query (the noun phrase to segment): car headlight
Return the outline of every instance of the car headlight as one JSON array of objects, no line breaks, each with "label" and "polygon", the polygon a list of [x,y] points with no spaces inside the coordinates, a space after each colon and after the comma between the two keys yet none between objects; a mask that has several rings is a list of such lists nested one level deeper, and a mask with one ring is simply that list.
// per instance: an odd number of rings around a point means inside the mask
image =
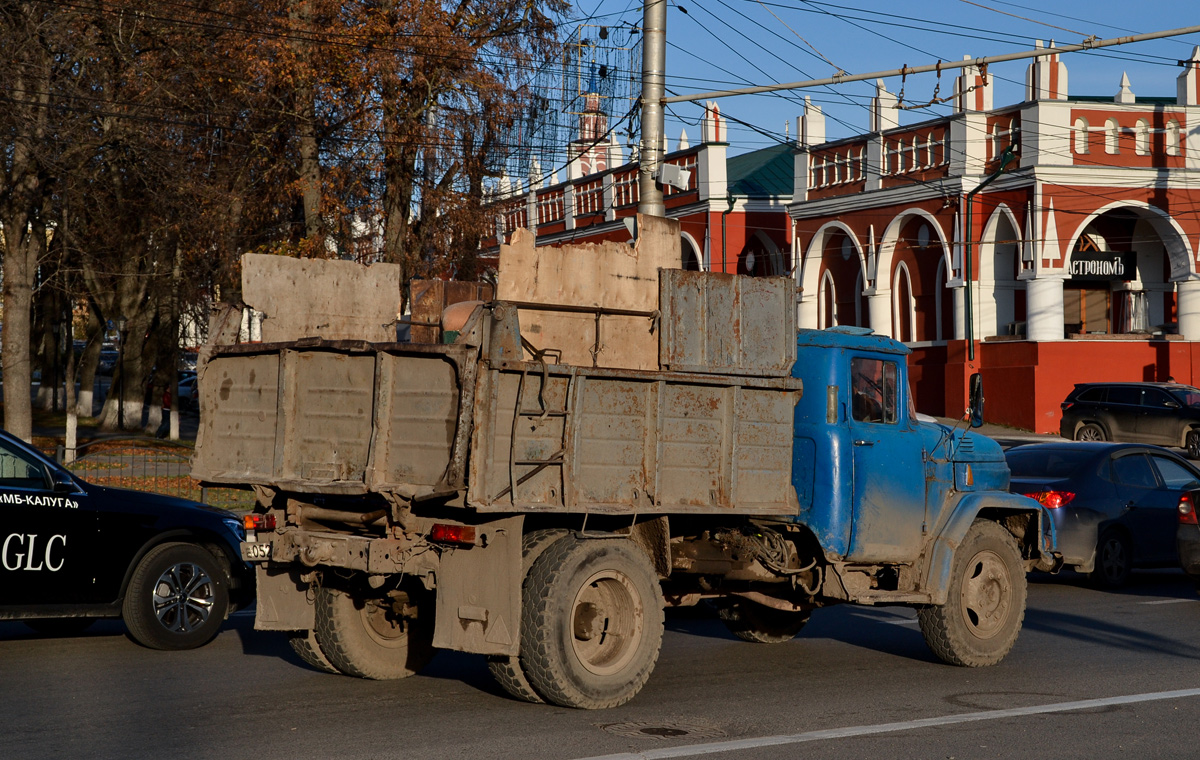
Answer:
[{"label": "car headlight", "polygon": [[222,521],[234,536],[235,535],[239,541],[245,541],[245,534],[244,529],[240,520],[231,518],[223,518]]}]

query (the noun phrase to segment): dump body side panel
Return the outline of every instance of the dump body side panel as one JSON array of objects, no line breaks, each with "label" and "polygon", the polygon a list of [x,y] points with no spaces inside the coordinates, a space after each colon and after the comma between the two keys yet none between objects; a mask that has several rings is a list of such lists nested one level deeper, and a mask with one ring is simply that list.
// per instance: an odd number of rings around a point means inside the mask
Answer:
[{"label": "dump body side panel", "polygon": [[468,504],[484,511],[649,512],[772,514],[795,515],[798,506],[791,485],[791,423],[799,388],[794,380],[652,372],[592,370],[561,366],[513,363],[482,372],[476,402]]}]

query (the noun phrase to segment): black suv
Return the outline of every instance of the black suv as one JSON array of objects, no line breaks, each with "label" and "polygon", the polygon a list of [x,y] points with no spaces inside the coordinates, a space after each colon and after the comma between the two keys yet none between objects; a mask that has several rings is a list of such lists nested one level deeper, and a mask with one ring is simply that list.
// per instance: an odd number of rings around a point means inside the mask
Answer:
[{"label": "black suv", "polygon": [[1062,404],[1061,436],[1071,440],[1139,442],[1186,448],[1189,459],[1200,459],[1200,389],[1176,383],[1078,383]]},{"label": "black suv", "polygon": [[78,633],[98,618],[123,618],[132,637],[149,648],[175,650],[201,646],[216,636],[229,613],[253,600],[254,585],[251,570],[239,557],[244,531],[238,515],[194,502],[163,495],[103,487],[87,483],[16,438],[0,430],[0,620],[22,620],[38,631],[54,634]]}]

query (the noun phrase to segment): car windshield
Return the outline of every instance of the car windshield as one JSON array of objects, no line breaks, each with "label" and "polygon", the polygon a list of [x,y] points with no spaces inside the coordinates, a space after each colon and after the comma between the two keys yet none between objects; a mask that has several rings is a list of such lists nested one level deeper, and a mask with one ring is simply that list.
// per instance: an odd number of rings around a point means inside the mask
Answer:
[{"label": "car windshield", "polygon": [[1040,447],[1020,447],[1007,451],[1006,458],[1013,477],[1048,478],[1069,478],[1089,459],[1093,456],[1095,452],[1066,449],[1055,449],[1047,450]]},{"label": "car windshield", "polygon": [[1200,407],[1200,389],[1192,388],[1182,388],[1180,389],[1173,389],[1171,392],[1176,399],[1185,406],[1194,407]]}]

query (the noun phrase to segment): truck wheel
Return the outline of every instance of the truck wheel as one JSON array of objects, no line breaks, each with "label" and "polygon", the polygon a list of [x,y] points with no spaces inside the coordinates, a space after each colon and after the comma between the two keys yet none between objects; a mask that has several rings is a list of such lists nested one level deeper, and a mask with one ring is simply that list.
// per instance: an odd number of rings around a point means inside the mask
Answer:
[{"label": "truck wheel", "polygon": [[436,652],[432,645],[432,610],[422,609],[424,615],[419,619],[402,618],[395,614],[386,600],[360,598],[343,590],[321,587],[316,596],[316,634],[320,650],[336,670],[347,675],[376,680],[392,680],[415,675],[430,661]]},{"label": "truck wheel", "polygon": [[663,634],[663,600],[657,576],[646,554],[629,540],[567,538],[553,543],[532,566],[524,586],[520,663],[535,691],[549,702],[567,707],[598,709],[618,706],[634,698],[648,679],[656,663]]},{"label": "truck wheel", "polygon": [[748,642],[770,644],[786,643],[795,637],[807,623],[810,617],[810,612],[790,612],[771,608],[739,598],[720,601],[717,606],[718,615],[730,632],[738,638]]},{"label": "truck wheel", "polygon": [[[488,657],[488,667],[494,679],[512,696],[524,701],[539,704],[545,702],[530,684],[522,668],[519,657],[501,655]],[[546,529],[531,532],[523,537],[522,546],[522,580],[526,579],[532,565],[551,544],[568,535],[566,529]]]},{"label": "truck wheel", "polygon": [[989,666],[1000,662],[1012,648],[1020,630],[1025,612],[1027,591],[1026,577],[1015,538],[1006,530],[990,520],[975,520],[954,555],[946,605],[922,607],[918,613],[920,627],[928,645],[939,658],[950,664],[971,667]]},{"label": "truck wheel", "polygon": [[294,652],[307,664],[316,669],[327,673],[340,674],[339,670],[331,663],[320,647],[314,631],[300,631],[289,634],[289,643]]},{"label": "truck wheel", "polygon": [[132,637],[146,647],[163,650],[182,650],[202,646],[215,637],[224,622],[229,606],[229,578],[225,569],[209,551],[197,545],[186,543],[166,543],[158,546],[148,552],[135,569],[125,594],[123,605],[123,618]]}]

